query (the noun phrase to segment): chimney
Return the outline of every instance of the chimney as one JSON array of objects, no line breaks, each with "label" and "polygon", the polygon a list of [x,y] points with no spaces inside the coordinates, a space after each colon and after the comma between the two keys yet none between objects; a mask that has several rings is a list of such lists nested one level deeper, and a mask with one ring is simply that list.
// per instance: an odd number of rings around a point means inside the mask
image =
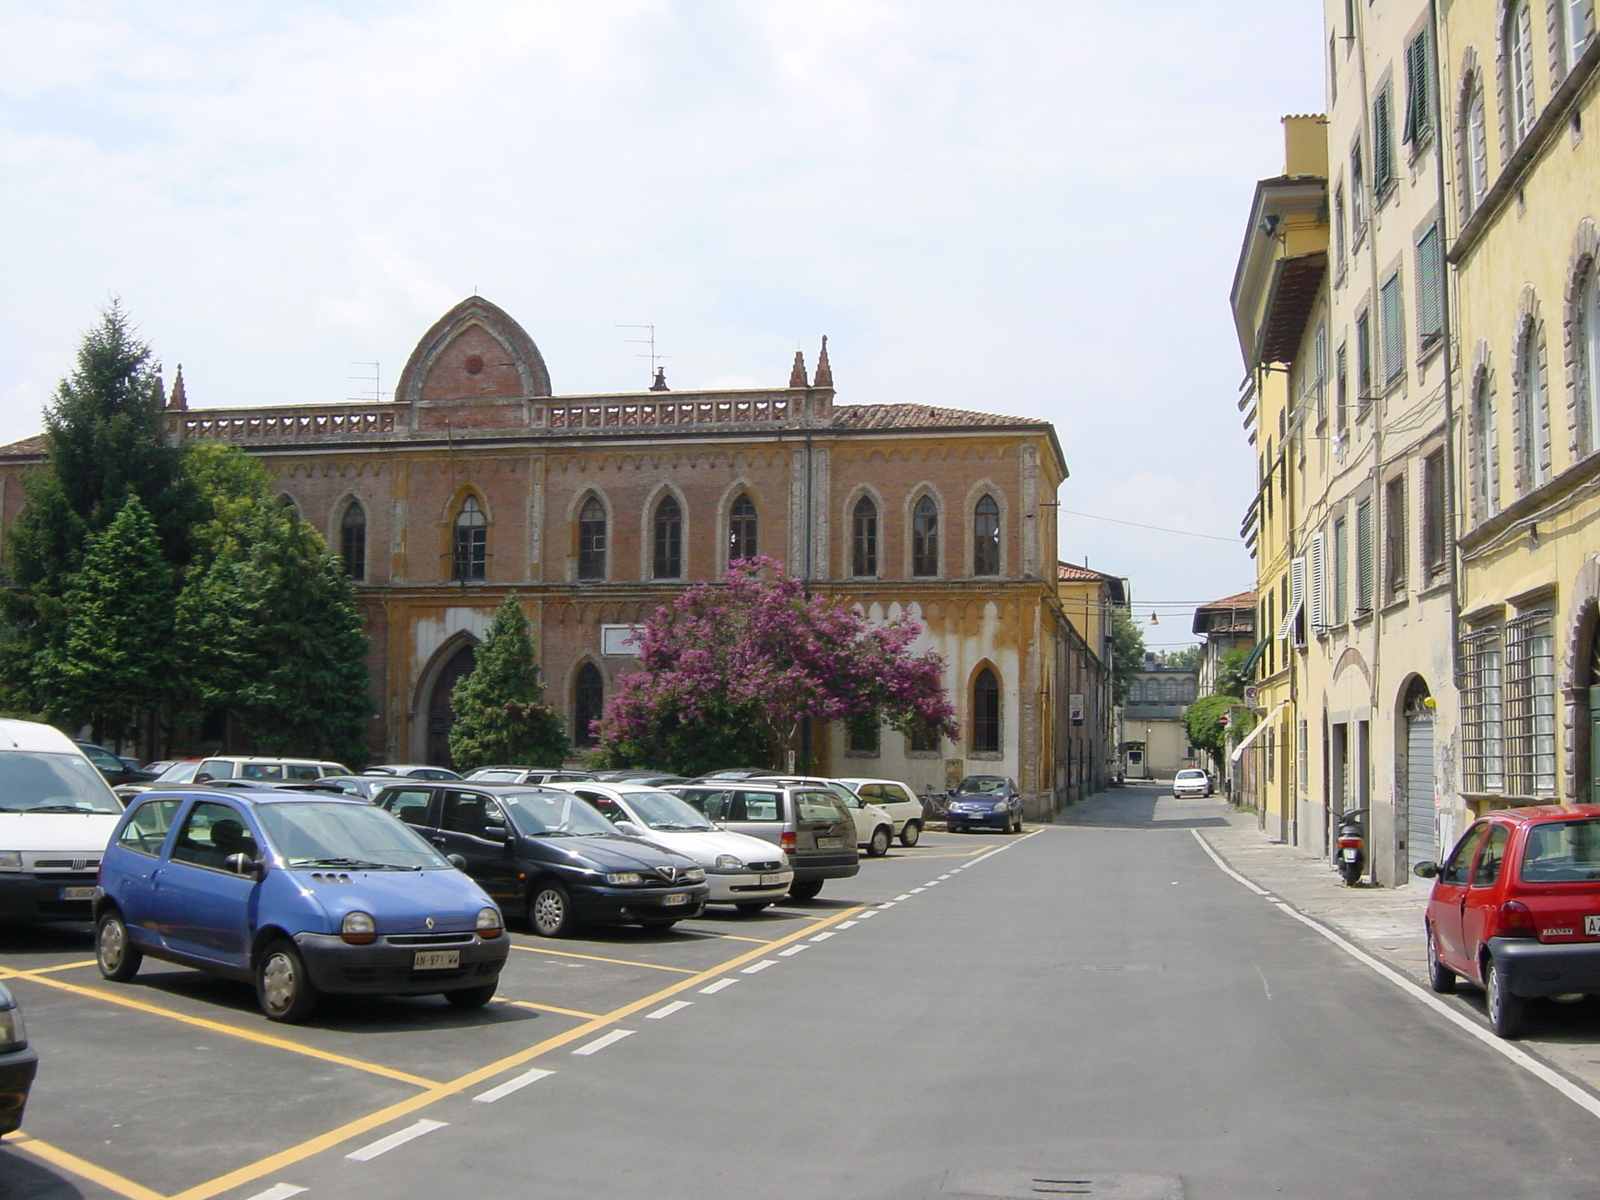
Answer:
[{"label": "chimney", "polygon": [[827,348],[827,336],[823,335],[813,385],[814,387],[832,389],[834,385]]},{"label": "chimney", "polygon": [[805,365],[802,351],[796,350],[788,386],[790,388],[807,388],[811,385],[808,383]]},{"label": "chimney", "polygon": [[670,390],[665,378],[664,367],[657,367],[654,380],[649,390],[653,392],[665,392]]}]

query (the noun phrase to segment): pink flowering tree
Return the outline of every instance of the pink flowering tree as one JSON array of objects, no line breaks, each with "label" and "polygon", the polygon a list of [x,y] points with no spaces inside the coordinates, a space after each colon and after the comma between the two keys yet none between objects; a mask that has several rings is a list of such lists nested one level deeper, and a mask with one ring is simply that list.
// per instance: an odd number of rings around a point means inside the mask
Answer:
[{"label": "pink flowering tree", "polygon": [[691,775],[723,766],[791,765],[807,719],[852,724],[889,724],[903,732],[922,731],[957,737],[953,708],[943,688],[943,657],[909,650],[922,628],[907,615],[875,625],[846,601],[808,594],[804,582],[786,576],[780,564],[768,557],[733,562],[723,583],[698,585],[658,610],[637,637],[639,669],[623,677],[598,726],[601,753],[615,766],[648,765]]}]

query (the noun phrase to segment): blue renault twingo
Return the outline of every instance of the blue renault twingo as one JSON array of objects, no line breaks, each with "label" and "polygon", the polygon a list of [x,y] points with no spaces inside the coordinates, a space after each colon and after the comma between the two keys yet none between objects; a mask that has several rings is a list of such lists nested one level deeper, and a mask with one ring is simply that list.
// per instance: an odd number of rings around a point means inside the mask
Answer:
[{"label": "blue renault twingo", "polygon": [[320,993],[441,994],[458,1008],[477,1008],[492,1000],[509,948],[500,911],[480,888],[397,818],[364,802],[306,793],[191,791],[142,793],[124,814],[103,857],[95,906],[97,960],[105,979],[125,982],[138,971],[144,954],[254,984],[260,1008],[273,1021],[295,1022],[310,1016]]}]

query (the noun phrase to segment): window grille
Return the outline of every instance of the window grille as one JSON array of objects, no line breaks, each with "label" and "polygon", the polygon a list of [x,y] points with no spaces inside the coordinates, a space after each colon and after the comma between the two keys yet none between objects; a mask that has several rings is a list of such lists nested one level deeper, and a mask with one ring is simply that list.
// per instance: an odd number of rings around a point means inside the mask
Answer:
[{"label": "window grille", "polygon": [[1505,633],[1504,731],[1507,793],[1522,798],[1548,797],[1555,793],[1555,707],[1554,642],[1550,610],[1536,610],[1507,623]]},{"label": "window grille", "polygon": [[1461,651],[1462,677],[1460,693],[1462,707],[1463,779],[1465,790],[1471,793],[1499,793],[1505,790],[1501,632],[1496,628],[1470,634],[1462,639]]},{"label": "window grille", "polygon": [[985,668],[978,675],[973,686],[972,747],[975,753],[998,753],[1001,747],[1000,721],[1001,709],[999,684],[992,670]]}]

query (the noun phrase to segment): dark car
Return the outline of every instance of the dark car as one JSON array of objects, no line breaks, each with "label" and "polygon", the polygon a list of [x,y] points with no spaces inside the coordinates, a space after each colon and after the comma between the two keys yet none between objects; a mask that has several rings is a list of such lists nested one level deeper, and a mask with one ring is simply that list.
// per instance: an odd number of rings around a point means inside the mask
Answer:
[{"label": "dark car", "polygon": [[437,783],[409,780],[389,783],[373,801],[417,830],[444,853],[463,862],[463,868],[507,912],[523,912],[536,934],[549,937],[565,936],[581,923],[636,924],[660,930],[701,912],[709,894],[704,869],[687,857],[618,833],[607,818],[573,793],[510,784]]},{"label": "dark car", "polygon": [[1529,999],[1600,994],[1600,805],[1547,805],[1492,811],[1471,825],[1442,864],[1423,862],[1412,868],[1419,877],[1434,879],[1425,917],[1430,983],[1435,992],[1454,993],[1459,977],[1484,989],[1491,1028],[1502,1037],[1514,1037],[1523,1028]]},{"label": "dark car", "polygon": [[781,783],[755,777],[745,782],[717,782],[710,780],[666,788],[725,829],[759,838],[778,846],[795,875],[788,894],[796,901],[814,900],[827,879],[855,876],[860,870],[856,826],[851,813],[835,792],[819,785]]},{"label": "dark car", "polygon": [[0,1135],[15,1131],[20,1127],[29,1093],[37,1068],[37,1054],[29,1045],[21,1011],[9,990],[0,983]]},{"label": "dark car", "polygon": [[964,778],[950,796],[946,808],[947,829],[952,832],[959,832],[976,827],[995,827],[1004,833],[1021,832],[1023,827],[1023,802],[1013,780],[995,775],[974,775]]},{"label": "dark car", "polygon": [[133,765],[100,746],[85,742],[76,742],[78,747],[112,786],[155,780],[156,774]]},{"label": "dark car", "polygon": [[314,792],[337,793],[371,802],[383,788],[393,785],[398,778],[393,775],[351,775],[347,776],[326,776],[316,780],[279,785],[287,790]]}]

